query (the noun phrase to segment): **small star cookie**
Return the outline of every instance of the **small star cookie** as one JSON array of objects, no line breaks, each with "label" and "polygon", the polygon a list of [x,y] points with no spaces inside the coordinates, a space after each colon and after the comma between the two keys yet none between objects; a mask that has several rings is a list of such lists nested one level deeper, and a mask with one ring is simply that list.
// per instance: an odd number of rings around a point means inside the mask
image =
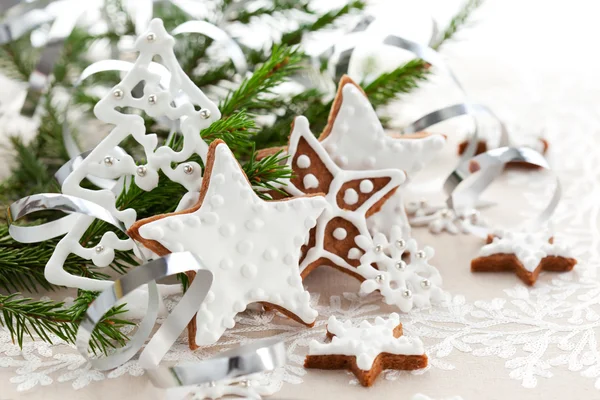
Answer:
[{"label": "small star cookie", "polygon": [[318,313],[310,306],[310,294],[304,289],[298,266],[301,246],[308,240],[308,232],[317,224],[317,219],[327,207],[324,197],[316,195],[299,197],[280,201],[265,201],[256,195],[237,161],[225,143],[217,139],[209,148],[206,167],[198,201],[192,208],[177,212],[156,216],[136,222],[127,232],[146,247],[161,256],[172,252],[189,251],[194,252],[214,275],[214,280],[206,299],[188,328],[190,347],[214,344],[227,328],[232,328],[235,324],[234,318],[237,313],[245,310],[248,304],[255,302],[266,303],[290,317],[308,326],[312,326]]},{"label": "small star cookie", "polygon": [[327,338],[332,340],[328,343],[320,343],[314,339],[309,345],[309,352],[305,360],[304,368],[327,369],[346,369],[352,372],[363,386],[371,386],[379,374],[385,369],[406,370],[414,370],[426,367],[428,361],[421,339],[404,337],[398,314],[392,313],[387,320],[377,316],[374,326],[367,321],[363,321],[357,326],[353,326],[352,321],[340,322],[333,316],[329,318],[327,328]]},{"label": "small star cookie", "polygon": [[[330,207],[318,218],[316,227],[312,230],[308,242],[303,246],[300,268],[303,278],[316,268],[322,265],[332,266],[359,279],[365,279],[355,271],[360,264],[359,259],[363,253],[356,245],[355,239],[358,235],[369,236],[366,218],[378,212],[384,203],[405,180],[406,176],[402,171],[395,169],[372,171],[351,171],[340,169],[333,161],[310,130],[308,120],[304,117],[297,117],[295,121],[290,135],[288,165],[293,172],[293,178],[280,189],[293,196],[323,193]],[[270,192],[275,197],[282,195],[276,192]]]},{"label": "small star cookie", "polygon": [[572,270],[578,260],[571,257],[571,251],[566,247],[555,244],[552,234],[546,230],[533,233],[500,231],[488,237],[487,244],[480,249],[479,257],[471,260],[471,272],[480,272],[514,271],[523,282],[530,286],[534,284],[542,270],[560,272],[566,272]]}]

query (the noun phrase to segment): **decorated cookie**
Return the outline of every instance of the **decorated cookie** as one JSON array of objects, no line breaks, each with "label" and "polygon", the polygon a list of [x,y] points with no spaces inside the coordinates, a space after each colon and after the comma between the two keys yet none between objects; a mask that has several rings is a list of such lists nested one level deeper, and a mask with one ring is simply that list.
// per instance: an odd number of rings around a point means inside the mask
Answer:
[{"label": "decorated cookie", "polygon": [[[332,266],[358,278],[363,279],[356,271],[363,253],[356,245],[355,239],[358,235],[369,236],[366,218],[378,212],[383,204],[405,180],[405,173],[396,169],[373,171],[350,171],[339,168],[332,160],[319,142],[310,131],[307,118],[297,117],[290,136],[288,165],[293,170],[293,177],[282,190],[293,196],[324,193],[330,207],[318,218],[316,227],[312,230],[308,242],[303,246],[300,268],[304,278],[314,269],[322,265]],[[276,198],[278,193],[272,193]]]},{"label": "decorated cookie", "polygon": [[434,206],[430,205],[425,201],[412,201],[407,204],[406,209],[408,220],[413,227],[427,226],[430,232],[437,234],[445,232],[455,235],[460,233],[465,234],[472,233],[472,227],[481,227],[486,225],[485,221],[482,219],[478,210],[474,208],[453,210],[447,208],[447,206]]},{"label": "decorated cookie", "polygon": [[[342,76],[330,113],[328,123],[319,139],[328,154],[338,167],[345,170],[355,170],[372,171],[384,169],[401,169],[410,177],[420,170],[436,156],[446,142],[442,135],[422,133],[407,135],[390,135],[386,134],[376,113],[362,89],[349,76]],[[372,232],[381,232],[388,235],[392,226],[402,226],[404,237],[410,237],[410,226],[407,220],[402,198],[401,191],[396,191],[390,200],[383,205],[379,213],[369,216],[368,225]],[[263,156],[282,149],[267,149],[261,152]]]},{"label": "decorated cookie", "polygon": [[[376,234],[372,240],[368,237],[359,235],[355,239],[360,248],[364,250],[364,254],[360,259],[361,264],[356,270],[366,279],[361,285],[360,294],[367,294],[377,290],[381,293],[386,303],[399,307],[401,311],[408,312],[414,307],[426,307],[443,302],[446,298],[446,293],[441,289],[442,279],[437,269],[429,264],[429,260],[434,256],[434,249],[426,246],[423,250],[418,250],[416,240],[412,239],[406,240],[402,239],[400,227],[394,227],[389,241],[382,233]],[[407,263],[403,258],[404,253],[410,253]]]},{"label": "decorated cookie", "polygon": [[514,271],[521,280],[528,285],[533,285],[542,270],[560,272],[571,271],[578,261],[572,257],[569,249],[554,243],[554,238],[550,232],[544,231],[532,233],[501,231],[489,236],[487,243],[480,251],[479,256],[471,261],[471,272],[480,272]]},{"label": "decorated cookie", "polygon": [[210,145],[198,202],[188,210],[153,217],[136,222],[129,231],[129,235],[160,256],[171,252],[192,251],[203,261],[204,266],[214,274],[214,282],[208,295],[189,327],[190,348],[215,343],[227,328],[232,328],[235,324],[234,316],[245,309],[249,303],[264,302],[299,322],[312,326],[318,313],[310,305],[310,295],[303,287],[298,267],[301,246],[308,241],[309,230],[317,225],[317,219],[327,206],[325,199],[316,195],[269,202],[260,199],[253,191],[244,173],[226,144],[218,140]]},{"label": "decorated cookie", "polygon": [[387,320],[377,316],[373,325],[367,321],[362,321],[358,326],[354,326],[350,320],[343,323],[339,321],[333,316],[329,318],[327,328],[327,338],[332,340],[328,343],[320,343],[314,339],[309,345],[309,352],[305,360],[304,368],[329,369],[346,369],[352,371],[363,386],[371,386],[379,374],[385,369],[406,370],[413,370],[425,368],[428,360],[425,354],[423,344],[420,339],[403,336],[402,328],[398,314],[392,313]]}]

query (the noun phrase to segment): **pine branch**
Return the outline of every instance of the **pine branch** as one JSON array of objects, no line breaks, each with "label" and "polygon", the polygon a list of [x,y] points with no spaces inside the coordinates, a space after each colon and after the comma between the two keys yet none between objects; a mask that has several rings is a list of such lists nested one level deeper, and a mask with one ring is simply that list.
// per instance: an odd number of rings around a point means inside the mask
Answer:
[{"label": "pine branch", "polygon": [[368,84],[362,86],[374,108],[385,105],[398,98],[403,94],[409,93],[418,87],[421,82],[427,80],[430,72],[426,63],[418,59],[414,59],[390,72],[379,75],[375,80]]},{"label": "pine branch", "polygon": [[[32,340],[40,339],[45,342],[53,343],[54,336],[69,343],[75,343],[78,324],[82,319],[87,309],[97,294],[90,292],[81,292],[73,305],[65,310],[63,302],[39,301],[28,298],[18,298],[19,294],[0,295],[0,326],[7,328],[11,335],[12,340],[22,348],[26,335]],[[133,323],[117,318],[126,311],[122,305],[110,310],[94,330],[90,344],[91,351],[105,353],[111,348],[115,348],[124,345],[127,340],[126,335],[121,332],[120,328]]]},{"label": "pine branch", "polygon": [[440,36],[436,39],[431,47],[437,50],[446,42],[452,39],[459,30],[468,22],[469,18],[474,11],[483,4],[485,0],[467,0],[458,12],[454,15],[449,23]]},{"label": "pine branch", "polygon": [[238,11],[234,16],[235,22],[246,24],[250,23],[252,18],[259,17],[265,15],[271,15],[275,13],[279,13],[290,10],[294,10],[303,12],[307,14],[313,14],[309,6],[310,1],[305,0],[301,1],[297,0],[274,0],[271,4],[262,6],[253,10],[243,9]]},{"label": "pine branch", "polygon": [[[274,185],[276,184],[284,184],[283,180],[292,178],[292,172],[284,163],[288,156],[283,154],[281,151],[257,161],[255,147],[253,147],[251,159],[243,165],[243,169],[246,174],[251,185],[255,189],[260,188],[270,190],[275,190],[284,193]],[[260,190],[254,190],[258,195],[267,199]]]},{"label": "pine branch", "polygon": [[35,63],[39,52],[31,47],[30,42],[29,35],[25,35],[17,40],[4,45],[0,46],[0,69],[2,73],[13,79],[23,81],[28,81],[29,77],[35,68]]},{"label": "pine branch", "polygon": [[246,78],[236,90],[229,93],[225,99],[219,105],[223,117],[227,117],[240,110],[250,110],[255,107],[260,107],[266,100],[266,95],[272,94],[272,89],[287,80],[287,78],[301,68],[300,63],[302,59],[302,55],[298,49],[285,46],[274,46],[271,52],[271,55],[267,61],[255,70],[251,77]]},{"label": "pine branch", "polygon": [[353,0],[344,6],[336,10],[333,10],[322,15],[313,23],[302,24],[299,28],[290,32],[284,34],[281,39],[281,43],[287,45],[295,45],[299,44],[302,38],[306,33],[320,30],[329,26],[335,22],[341,17],[349,14],[354,11],[365,9],[366,3],[361,0]]}]

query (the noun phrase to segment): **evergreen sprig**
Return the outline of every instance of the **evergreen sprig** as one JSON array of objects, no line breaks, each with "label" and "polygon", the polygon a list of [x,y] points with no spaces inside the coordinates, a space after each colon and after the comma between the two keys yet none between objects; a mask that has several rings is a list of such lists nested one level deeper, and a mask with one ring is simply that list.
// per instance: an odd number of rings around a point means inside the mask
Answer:
[{"label": "evergreen sprig", "polygon": [[[0,295],[0,326],[6,327],[10,333],[12,340],[22,347],[26,336],[33,340],[40,339],[46,342],[53,343],[57,338],[69,343],[75,343],[78,325],[97,293],[81,291],[71,307],[65,308],[65,303],[42,300],[34,300],[30,298],[21,298],[18,293],[7,295]],[[127,336],[120,330],[125,326],[134,324],[119,317],[127,310],[121,305],[110,310],[105,315],[94,331],[90,343],[91,350],[95,353],[100,352],[105,353],[111,348],[123,346],[127,341]]]},{"label": "evergreen sprig", "polygon": [[451,19],[448,25],[441,34],[432,44],[432,48],[438,49],[445,43],[453,38],[460,29],[464,28],[473,12],[483,4],[485,0],[467,0],[460,9]]}]

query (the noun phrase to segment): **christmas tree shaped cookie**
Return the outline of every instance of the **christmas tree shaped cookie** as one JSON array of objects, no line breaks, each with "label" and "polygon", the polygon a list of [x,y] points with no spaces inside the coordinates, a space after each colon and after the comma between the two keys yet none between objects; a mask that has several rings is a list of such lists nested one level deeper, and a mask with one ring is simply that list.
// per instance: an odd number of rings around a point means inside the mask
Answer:
[{"label": "christmas tree shaped cookie", "polygon": [[182,251],[193,251],[214,275],[213,286],[189,328],[190,348],[215,343],[227,328],[232,328],[235,324],[234,318],[237,313],[245,310],[247,305],[254,302],[264,302],[303,324],[311,327],[318,313],[310,307],[310,295],[303,287],[298,265],[301,247],[308,239],[309,230],[315,226],[327,203],[322,196],[308,196],[278,201],[264,201],[255,194],[242,169],[227,146],[218,139],[209,148],[206,167],[198,201],[192,208],[170,214],[160,215],[136,222],[128,232],[131,236],[159,255]]}]

